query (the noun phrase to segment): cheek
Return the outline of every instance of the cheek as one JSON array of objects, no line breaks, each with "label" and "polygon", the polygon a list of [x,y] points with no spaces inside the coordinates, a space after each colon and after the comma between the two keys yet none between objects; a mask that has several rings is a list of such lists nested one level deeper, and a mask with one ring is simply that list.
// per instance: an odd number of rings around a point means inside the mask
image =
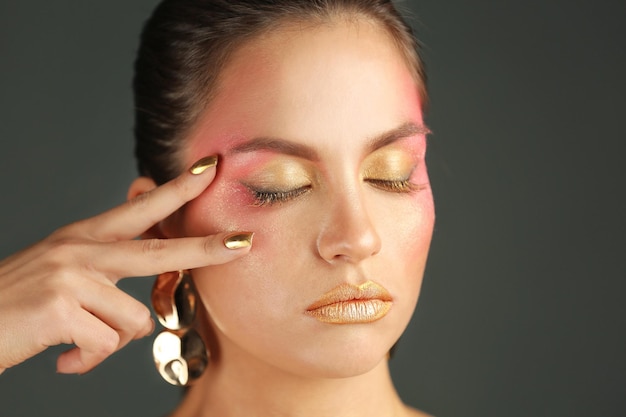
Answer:
[{"label": "cheek", "polygon": [[269,217],[257,215],[261,210],[254,206],[255,200],[253,195],[248,188],[241,183],[237,178],[245,178],[257,167],[264,164],[270,159],[272,155],[258,152],[253,154],[240,156],[236,158],[220,159],[217,175],[213,183],[197,198],[186,205],[183,213],[182,236],[200,236],[227,231],[246,231],[259,232],[259,227],[263,227]]},{"label": "cheek", "polygon": [[218,179],[200,196],[185,207],[182,236],[203,236],[221,232],[246,231],[254,232],[253,248],[248,255],[229,263],[194,270],[194,277],[207,305],[226,310],[215,317],[231,316],[236,321],[237,316],[246,316],[256,309],[273,314],[272,310],[285,308],[285,301],[290,298],[288,292],[289,286],[280,283],[289,283],[288,268],[284,264],[293,242],[293,234],[298,222],[293,210],[260,208],[253,206],[254,198],[247,188],[237,181],[231,181],[224,178]]},{"label": "cheek", "polygon": [[425,167],[417,170],[415,182],[425,188],[416,193],[412,202],[412,205],[405,214],[405,227],[400,232],[405,245],[406,251],[404,255],[414,263],[419,270],[421,276],[425,267],[433,233],[435,218],[434,204],[433,197]]},{"label": "cheek", "polygon": [[[259,224],[252,221],[252,216],[258,221],[257,216],[248,215],[256,208],[252,207],[254,201],[253,196],[245,186],[237,182],[216,180],[205,192],[185,206],[182,225],[182,236],[203,236],[220,232],[250,231],[255,232]],[[266,220],[261,217],[261,221]]]},{"label": "cheek", "polygon": [[421,277],[425,268],[430,247],[434,224],[434,207],[429,189],[421,191],[426,195],[420,199],[420,202],[413,213],[413,222],[411,222],[411,228],[407,227],[403,238],[406,243],[405,247],[404,256],[408,259],[411,266],[411,271],[417,271],[417,275]]},{"label": "cheek", "polygon": [[381,221],[386,222],[390,230],[384,233],[390,240],[387,244],[405,253],[408,258],[423,260],[427,255],[433,231],[435,217],[433,195],[430,186],[428,172],[425,163],[421,162],[415,169],[409,180],[420,188],[419,190],[407,195],[399,196],[399,202],[388,207],[380,209],[384,214]]},{"label": "cheek", "polygon": [[379,221],[386,226],[379,231],[382,242],[381,255],[384,259],[384,267],[396,277],[394,284],[395,296],[406,301],[403,306],[411,313],[418,298],[427,261],[435,220],[433,200],[431,190],[427,188],[414,194],[407,202],[397,205],[385,216]]},{"label": "cheek", "polygon": [[[309,295],[317,293],[307,286],[312,280],[303,279],[305,272],[315,270],[311,265],[300,265],[301,269],[294,265],[291,256],[302,258],[302,246],[294,243],[292,222],[289,215],[258,214],[254,209],[239,209],[231,207],[224,211],[225,215],[235,219],[230,221],[240,229],[255,231],[253,247],[249,254],[232,262],[194,270],[193,275],[203,303],[219,332],[237,340],[244,346],[257,344],[265,338],[276,338],[273,343],[294,331],[294,318],[302,317],[302,313],[310,303]],[[213,228],[224,223],[220,220],[212,218],[215,223]]]}]

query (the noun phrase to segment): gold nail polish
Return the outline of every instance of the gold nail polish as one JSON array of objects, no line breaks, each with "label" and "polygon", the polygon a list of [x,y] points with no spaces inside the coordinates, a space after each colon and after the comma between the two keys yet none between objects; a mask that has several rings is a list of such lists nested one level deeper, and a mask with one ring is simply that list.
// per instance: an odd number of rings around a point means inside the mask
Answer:
[{"label": "gold nail polish", "polygon": [[216,166],[218,161],[218,156],[210,156],[201,159],[192,165],[189,171],[191,174],[196,175],[202,174],[208,168]]},{"label": "gold nail polish", "polygon": [[247,232],[245,233],[237,233],[227,236],[223,241],[226,248],[231,249],[238,249],[248,247],[252,245],[252,241],[254,233]]}]

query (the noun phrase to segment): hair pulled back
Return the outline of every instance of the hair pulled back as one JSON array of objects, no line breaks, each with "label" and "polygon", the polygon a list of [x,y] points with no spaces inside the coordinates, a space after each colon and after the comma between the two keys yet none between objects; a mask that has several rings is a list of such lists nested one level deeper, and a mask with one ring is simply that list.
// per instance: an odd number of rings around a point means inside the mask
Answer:
[{"label": "hair pulled back", "polygon": [[204,108],[209,104],[215,92],[221,72],[227,64],[231,54],[246,42],[264,33],[275,30],[288,23],[321,23],[333,21],[340,17],[361,17],[376,22],[386,29],[405,59],[418,87],[422,106],[427,103],[426,80],[423,64],[419,56],[417,43],[410,28],[395,8],[391,0],[164,0],[156,8],[143,29],[136,61],[133,84],[135,107],[135,154],[140,175],[151,177],[156,183],[161,184],[176,176],[182,171],[180,154],[184,144],[182,140]]}]

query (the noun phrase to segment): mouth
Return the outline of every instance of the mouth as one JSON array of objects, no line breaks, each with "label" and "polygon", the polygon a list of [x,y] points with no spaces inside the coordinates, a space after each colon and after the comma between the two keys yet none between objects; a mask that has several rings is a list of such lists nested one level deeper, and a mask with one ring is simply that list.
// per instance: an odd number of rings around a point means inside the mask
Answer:
[{"label": "mouth", "polygon": [[388,313],[392,305],[392,298],[388,291],[380,285],[372,281],[368,281],[358,286],[349,284],[341,284],[323,295],[320,299],[316,301],[308,307],[305,313],[324,323],[341,324],[369,323],[380,319]]}]

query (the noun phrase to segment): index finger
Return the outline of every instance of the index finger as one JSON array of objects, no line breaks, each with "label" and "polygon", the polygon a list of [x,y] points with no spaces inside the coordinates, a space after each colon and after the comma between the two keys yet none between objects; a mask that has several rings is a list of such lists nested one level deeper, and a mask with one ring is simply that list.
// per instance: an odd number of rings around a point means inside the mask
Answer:
[{"label": "index finger", "polygon": [[104,241],[110,241],[131,239],[140,235],[154,225],[174,212],[186,203],[201,194],[213,180],[216,174],[217,156],[209,156],[198,161],[189,169],[176,178],[99,215],[81,222],[86,232],[96,239]]},{"label": "index finger", "polygon": [[252,246],[253,232],[221,232],[217,234],[203,237],[191,237],[167,239],[159,239],[137,240],[99,244],[95,246],[93,250],[107,255],[98,257],[94,262],[96,269],[103,272],[114,283],[122,277],[144,277],[156,275],[170,271],[194,269],[211,265],[224,264],[247,254]]}]

